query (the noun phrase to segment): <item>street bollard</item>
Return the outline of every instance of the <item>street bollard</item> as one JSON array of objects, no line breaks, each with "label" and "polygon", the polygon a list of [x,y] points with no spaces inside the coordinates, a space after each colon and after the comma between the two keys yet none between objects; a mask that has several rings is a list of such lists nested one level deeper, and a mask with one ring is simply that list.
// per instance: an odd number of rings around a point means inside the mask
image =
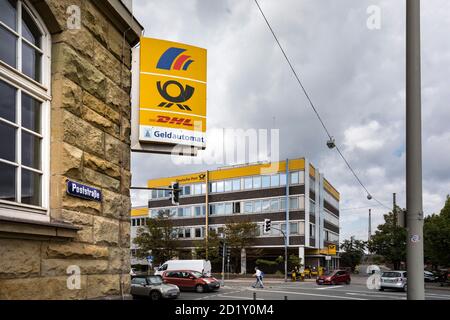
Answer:
[{"label": "street bollard", "polygon": [[253,292],[253,300],[256,300],[256,292]]},{"label": "street bollard", "polygon": [[288,300],[287,296],[284,296],[284,300],[287,301]]}]

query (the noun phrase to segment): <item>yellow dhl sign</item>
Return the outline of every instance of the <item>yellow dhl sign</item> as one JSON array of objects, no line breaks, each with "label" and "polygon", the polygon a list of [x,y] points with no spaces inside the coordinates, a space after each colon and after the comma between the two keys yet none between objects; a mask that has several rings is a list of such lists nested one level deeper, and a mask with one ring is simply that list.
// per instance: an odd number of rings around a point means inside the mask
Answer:
[{"label": "yellow dhl sign", "polygon": [[140,207],[136,208],[132,208],[131,211],[131,215],[132,217],[141,216],[148,216],[149,214],[149,209],[146,207]]},{"label": "yellow dhl sign", "polygon": [[[267,164],[259,164],[242,167],[231,168],[209,171],[208,181],[214,181],[237,178],[241,177],[265,174],[271,174],[286,171],[286,161]],[[206,182],[206,172],[196,173],[165,178],[150,180],[148,182],[148,187],[160,187],[169,186],[173,182],[179,182],[180,184],[201,183]],[[294,159],[289,161],[289,171],[300,170],[304,170],[305,166],[305,162],[304,159]]]},{"label": "yellow dhl sign", "polygon": [[201,148],[206,146],[205,138],[206,126],[206,66],[207,58],[206,49],[179,43],[149,38],[141,38],[140,47],[140,84],[139,141],[146,142],[188,145]]}]

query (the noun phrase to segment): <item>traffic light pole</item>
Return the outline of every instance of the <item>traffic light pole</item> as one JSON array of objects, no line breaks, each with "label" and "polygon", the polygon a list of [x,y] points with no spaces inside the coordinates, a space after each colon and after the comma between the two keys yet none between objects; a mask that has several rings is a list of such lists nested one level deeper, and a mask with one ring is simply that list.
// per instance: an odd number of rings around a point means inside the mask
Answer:
[{"label": "traffic light pole", "polygon": [[279,231],[283,234],[284,242],[285,242],[284,253],[285,258],[284,259],[284,268],[285,270],[284,281],[287,282],[287,278],[288,270],[287,266],[288,262],[288,254],[287,247],[288,249],[287,242],[287,237],[286,233],[282,230],[277,228],[273,228],[272,226],[272,229]]},{"label": "traffic light pole", "polygon": [[222,268],[222,285],[224,285],[225,273],[225,255],[226,249],[226,245],[225,242],[223,247]]},{"label": "traffic light pole", "polygon": [[406,3],[406,192],[407,214],[407,230],[408,234],[407,243],[407,265],[408,279],[407,296],[408,300],[424,300],[425,296],[424,289],[424,280],[423,271],[424,263],[423,240],[423,214],[422,191],[422,145],[421,136],[422,132],[421,125],[421,63],[420,40],[420,0],[407,0]]}]

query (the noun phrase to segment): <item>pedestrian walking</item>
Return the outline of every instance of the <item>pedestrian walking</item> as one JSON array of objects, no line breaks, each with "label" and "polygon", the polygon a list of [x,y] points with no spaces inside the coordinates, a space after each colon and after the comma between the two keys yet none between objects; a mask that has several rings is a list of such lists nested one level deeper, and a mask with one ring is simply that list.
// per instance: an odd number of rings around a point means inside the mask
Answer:
[{"label": "pedestrian walking", "polygon": [[263,272],[257,267],[255,267],[255,273],[254,275],[256,278],[255,284],[252,285],[253,288],[258,288],[256,287],[264,288],[263,281]]}]

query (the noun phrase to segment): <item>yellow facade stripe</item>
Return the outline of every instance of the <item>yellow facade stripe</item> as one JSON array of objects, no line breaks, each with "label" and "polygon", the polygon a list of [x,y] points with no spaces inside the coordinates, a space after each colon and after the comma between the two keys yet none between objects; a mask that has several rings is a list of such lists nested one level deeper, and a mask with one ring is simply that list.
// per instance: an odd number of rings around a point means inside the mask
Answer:
[{"label": "yellow facade stripe", "polygon": [[311,177],[315,178],[315,168],[314,166],[310,164],[309,167],[309,171],[310,171],[309,173]]},{"label": "yellow facade stripe", "polygon": [[148,216],[149,214],[149,209],[146,207],[141,207],[137,208],[132,208],[131,211],[131,216],[134,217],[139,217]]},{"label": "yellow facade stripe", "polygon": [[324,180],[324,189],[328,191],[335,199],[339,201],[340,199],[340,195],[338,191],[325,179]]},{"label": "yellow facade stripe", "polygon": [[[215,181],[257,175],[268,175],[280,172],[286,172],[286,162],[283,161],[265,164],[257,164],[238,167],[233,167],[209,171],[209,182]],[[206,172],[195,173],[165,178],[148,180],[148,187],[168,187],[173,182],[179,182],[180,184],[201,183],[205,183]],[[289,170],[292,171],[305,169],[305,160],[301,158],[299,159],[295,159],[289,160]]]}]

